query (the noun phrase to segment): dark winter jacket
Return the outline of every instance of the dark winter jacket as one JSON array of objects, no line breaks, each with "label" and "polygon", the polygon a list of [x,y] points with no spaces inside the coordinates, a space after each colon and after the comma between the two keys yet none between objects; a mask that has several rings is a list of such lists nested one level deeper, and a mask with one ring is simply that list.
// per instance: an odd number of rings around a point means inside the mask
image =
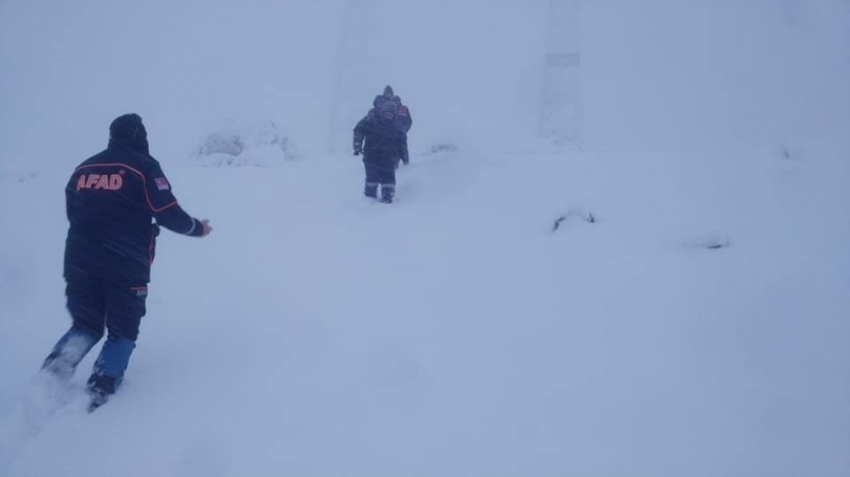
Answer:
[{"label": "dark winter jacket", "polygon": [[387,119],[378,114],[369,114],[358,122],[354,130],[354,139],[353,144],[355,153],[363,152],[364,162],[386,167],[395,167],[399,159],[406,163],[409,161],[406,134],[396,126],[395,119]]},{"label": "dark winter jacket", "polygon": [[171,190],[171,186],[157,161],[148,155],[146,138],[139,139],[111,136],[107,149],[84,161],[73,173],[66,187],[66,209],[70,225],[66,241],[65,260],[65,276],[83,274],[87,276],[138,285],[148,283],[155,249],[155,239],[159,232],[158,224],[183,235],[200,236],[204,230],[202,224],[187,214],[178,204]]}]

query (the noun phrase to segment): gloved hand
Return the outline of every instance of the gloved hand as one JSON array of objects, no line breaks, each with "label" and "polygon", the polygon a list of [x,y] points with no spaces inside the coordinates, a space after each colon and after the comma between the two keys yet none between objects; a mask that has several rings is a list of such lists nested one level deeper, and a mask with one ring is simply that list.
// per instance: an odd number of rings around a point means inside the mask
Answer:
[{"label": "gloved hand", "polygon": [[203,231],[201,237],[205,237],[209,235],[212,231],[213,229],[209,224],[209,220],[205,219],[200,221],[202,225],[203,229]]},{"label": "gloved hand", "polygon": [[362,151],[359,149],[355,149],[354,152],[354,156],[358,156],[360,155]]}]

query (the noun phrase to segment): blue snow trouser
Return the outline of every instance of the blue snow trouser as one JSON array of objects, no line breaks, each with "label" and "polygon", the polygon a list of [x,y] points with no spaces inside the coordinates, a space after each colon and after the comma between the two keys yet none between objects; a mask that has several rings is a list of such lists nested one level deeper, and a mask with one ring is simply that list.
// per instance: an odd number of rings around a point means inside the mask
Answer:
[{"label": "blue snow trouser", "polygon": [[82,274],[75,274],[66,278],[67,307],[73,319],[72,327],[58,341],[42,366],[63,379],[69,379],[78,365],[86,355],[104,335],[104,327],[108,332],[107,338],[95,363],[90,384],[95,377],[99,383],[107,382],[108,392],[113,392],[121,384],[138,336],[140,322],[146,311],[147,288],[145,284],[137,286],[91,278]]},{"label": "blue snow trouser", "polygon": [[377,197],[378,186],[380,185],[382,199],[386,201],[391,201],[394,196],[396,183],[395,174],[396,169],[394,163],[388,164],[364,161],[366,176],[364,194],[369,197]]}]

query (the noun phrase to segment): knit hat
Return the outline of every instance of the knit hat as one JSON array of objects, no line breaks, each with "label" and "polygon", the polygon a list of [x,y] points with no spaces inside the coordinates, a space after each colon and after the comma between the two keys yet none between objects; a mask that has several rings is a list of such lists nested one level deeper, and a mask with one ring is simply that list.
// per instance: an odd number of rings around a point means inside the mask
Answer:
[{"label": "knit hat", "polygon": [[146,130],[141,118],[138,114],[133,113],[120,116],[113,120],[109,127],[110,135],[110,144],[121,143],[141,152],[148,154],[148,143]]},{"label": "knit hat", "polygon": [[393,90],[391,86],[388,85],[384,88],[383,95],[389,97],[395,96]]}]

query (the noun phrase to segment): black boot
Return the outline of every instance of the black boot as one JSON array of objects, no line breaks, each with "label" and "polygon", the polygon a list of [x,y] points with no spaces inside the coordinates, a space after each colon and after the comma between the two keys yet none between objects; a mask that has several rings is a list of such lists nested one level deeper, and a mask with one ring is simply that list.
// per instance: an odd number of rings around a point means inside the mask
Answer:
[{"label": "black boot", "polygon": [[87,392],[90,397],[90,401],[88,409],[90,413],[107,402],[112,395],[116,390],[116,382],[115,378],[96,374],[92,374],[87,382]]},{"label": "black boot", "polygon": [[378,184],[366,183],[364,190],[364,194],[366,197],[373,198],[377,198],[378,188]]},{"label": "black boot", "polygon": [[394,195],[395,191],[395,185],[385,185],[381,184],[381,202],[389,204],[393,202]]}]

